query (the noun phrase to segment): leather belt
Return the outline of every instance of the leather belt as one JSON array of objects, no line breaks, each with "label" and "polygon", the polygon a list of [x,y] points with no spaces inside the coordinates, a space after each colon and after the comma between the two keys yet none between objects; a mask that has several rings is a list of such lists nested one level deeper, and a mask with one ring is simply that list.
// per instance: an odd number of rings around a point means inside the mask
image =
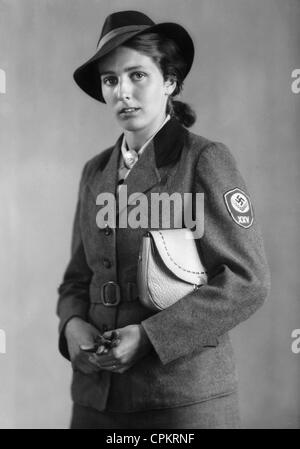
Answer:
[{"label": "leather belt", "polygon": [[121,302],[130,302],[138,300],[138,291],[136,283],[130,282],[124,283],[122,287],[114,281],[108,281],[101,286],[101,298],[102,304],[108,307],[113,307],[117,306]]}]

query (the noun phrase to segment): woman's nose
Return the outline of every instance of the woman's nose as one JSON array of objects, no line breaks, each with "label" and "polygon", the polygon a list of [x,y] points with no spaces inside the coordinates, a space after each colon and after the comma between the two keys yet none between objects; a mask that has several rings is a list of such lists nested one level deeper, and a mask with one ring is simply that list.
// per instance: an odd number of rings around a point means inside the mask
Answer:
[{"label": "woman's nose", "polygon": [[126,99],[130,99],[132,94],[131,89],[131,87],[129,81],[125,79],[120,79],[116,90],[117,99],[120,100]]}]

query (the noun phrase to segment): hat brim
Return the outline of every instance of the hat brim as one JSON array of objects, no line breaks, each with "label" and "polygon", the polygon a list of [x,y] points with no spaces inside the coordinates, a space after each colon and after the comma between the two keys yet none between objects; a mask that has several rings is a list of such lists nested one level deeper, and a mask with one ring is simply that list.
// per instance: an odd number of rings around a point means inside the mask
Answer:
[{"label": "hat brim", "polygon": [[179,47],[186,64],[185,72],[182,77],[185,78],[191,69],[194,57],[194,47],[192,39],[186,30],[181,26],[175,23],[161,23],[139,31],[133,31],[113,37],[104,45],[85,63],[75,70],[73,77],[78,86],[88,95],[101,102],[106,103],[102,95],[101,82],[98,67],[100,60],[109,53],[129,40],[138,35],[150,32],[158,32],[175,41]]}]

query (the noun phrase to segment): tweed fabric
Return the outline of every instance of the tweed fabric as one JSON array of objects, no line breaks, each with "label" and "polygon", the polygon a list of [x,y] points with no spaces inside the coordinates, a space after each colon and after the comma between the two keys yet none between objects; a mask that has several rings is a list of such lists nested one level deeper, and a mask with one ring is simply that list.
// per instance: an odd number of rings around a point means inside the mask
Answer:
[{"label": "tweed fabric", "polygon": [[152,410],[140,412],[127,413],[109,412],[99,412],[95,409],[84,407],[74,403],[71,424],[71,429],[236,429],[240,428],[240,421],[238,399],[237,393],[233,393],[196,404],[168,409]]}]

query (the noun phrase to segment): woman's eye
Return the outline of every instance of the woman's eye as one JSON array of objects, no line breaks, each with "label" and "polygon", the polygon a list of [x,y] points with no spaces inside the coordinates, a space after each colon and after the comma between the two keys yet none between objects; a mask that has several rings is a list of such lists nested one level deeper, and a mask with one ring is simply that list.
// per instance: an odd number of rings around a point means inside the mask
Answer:
[{"label": "woman's eye", "polygon": [[146,75],[145,73],[141,72],[134,72],[133,74],[132,72],[132,77],[136,80],[140,80],[144,78]]},{"label": "woman's eye", "polygon": [[105,85],[109,86],[116,85],[117,81],[117,79],[113,77],[106,77],[102,79],[102,83]]}]

